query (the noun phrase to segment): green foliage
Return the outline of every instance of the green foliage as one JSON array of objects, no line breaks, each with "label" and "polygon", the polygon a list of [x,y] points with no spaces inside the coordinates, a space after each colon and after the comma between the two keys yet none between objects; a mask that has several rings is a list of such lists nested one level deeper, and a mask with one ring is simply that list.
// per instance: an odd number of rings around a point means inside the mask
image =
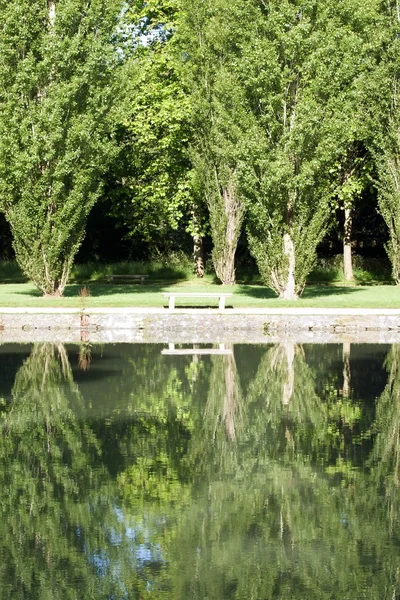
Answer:
[{"label": "green foliage", "polygon": [[190,163],[188,153],[188,140],[190,133],[190,103],[180,77],[181,60],[175,49],[175,31],[180,20],[179,2],[133,2],[124,16],[125,23],[135,30],[133,47],[124,67],[124,97],[123,106],[124,118],[119,133],[119,151],[110,170],[109,184],[106,193],[111,200],[109,212],[127,227],[130,235],[141,239],[154,248],[161,247],[168,248],[172,231],[182,227],[190,218]]},{"label": "green foliage", "polygon": [[245,95],[240,75],[242,57],[241,44],[248,35],[253,11],[238,1],[210,0],[201,4],[188,0],[183,3],[184,19],[180,30],[179,41],[182,50],[187,56],[182,70],[185,83],[191,94],[193,128],[191,150],[191,156],[194,168],[193,185],[196,194],[205,198],[209,209],[210,227],[213,243],[213,263],[218,278],[225,284],[235,283],[234,258],[244,216],[244,206],[240,183],[249,166],[251,148],[257,144],[252,114]]},{"label": "green foliage", "polygon": [[391,119],[383,151],[383,155],[377,159],[377,164],[379,176],[378,189],[378,198],[380,211],[388,227],[390,237],[386,248],[392,267],[392,275],[397,285],[400,285],[400,161],[399,157],[400,149],[400,111],[396,110],[394,115]]},{"label": "green foliage", "polygon": [[[80,589],[79,593],[90,596],[94,575],[88,562],[80,561],[80,551],[72,533],[79,522],[87,528],[87,532],[92,529],[89,504],[87,456],[98,456],[99,447],[88,425],[80,426],[72,407],[77,408],[82,400],[73,378],[64,346],[34,345],[31,354],[19,370],[13,388],[12,404],[1,418],[2,441],[0,451],[2,462],[8,466],[1,476],[1,507],[7,517],[2,524],[0,553],[10,579],[8,591],[16,599],[29,598],[78,598],[77,591],[71,588],[71,581],[79,581]],[[64,465],[63,458],[68,458]]]},{"label": "green foliage", "polygon": [[11,260],[7,261],[0,261],[0,278],[3,282],[6,281],[12,281],[16,282],[21,281],[26,281],[26,278],[21,270],[20,266],[18,264],[15,260]]},{"label": "green foliage", "polygon": [[[114,151],[112,137],[113,121],[111,108],[117,97],[116,68],[121,59],[118,47],[117,28],[121,1],[91,3],[84,8],[84,3],[70,0],[48,4],[39,0],[24,0],[16,4],[0,3],[0,19],[3,24],[3,33],[0,45],[0,85],[3,91],[0,97],[0,196],[1,206],[11,227],[16,258],[27,277],[46,295],[62,295],[74,258],[83,238],[87,215],[100,194],[102,177]],[[54,24],[48,12],[55,5]]]},{"label": "green foliage", "polygon": [[377,57],[369,79],[364,87],[365,94],[363,105],[370,133],[369,140],[369,147],[374,159],[378,178],[377,182],[379,210],[388,228],[389,234],[389,240],[386,249],[392,265],[392,274],[396,284],[400,284],[400,224],[399,217],[400,195],[399,181],[400,167],[399,159],[400,143],[400,118],[398,85],[400,72],[400,63],[399,58],[400,42],[399,37],[400,27],[399,8],[397,2],[389,1],[381,12],[383,25],[375,39],[380,42],[376,50]]},{"label": "green foliage", "polygon": [[[392,282],[390,265],[389,260],[367,257],[357,254],[353,256],[353,262],[354,278],[356,283],[365,284],[384,283],[388,283]],[[315,267],[309,275],[307,279],[308,283],[319,283],[344,282],[343,261],[342,255],[336,255],[331,257],[319,257],[316,262]]]},{"label": "green foliage", "polygon": [[[265,151],[255,164],[255,180],[250,189],[248,233],[250,248],[257,261],[263,281],[283,297],[289,284],[290,270],[294,270],[294,295],[301,294],[308,274],[315,264],[316,248],[327,228],[329,216],[329,202],[332,194],[330,169],[335,158],[345,152],[355,126],[349,127],[355,108],[356,97],[353,81],[364,59],[362,53],[371,22],[374,18],[374,10],[367,11],[358,1],[339,4],[328,0],[323,2],[291,3],[273,2],[268,5],[267,17],[261,13],[258,22],[265,34],[262,42],[253,45],[250,75],[244,75],[259,125],[265,136]],[[294,245],[294,256],[290,256],[285,237]]]}]

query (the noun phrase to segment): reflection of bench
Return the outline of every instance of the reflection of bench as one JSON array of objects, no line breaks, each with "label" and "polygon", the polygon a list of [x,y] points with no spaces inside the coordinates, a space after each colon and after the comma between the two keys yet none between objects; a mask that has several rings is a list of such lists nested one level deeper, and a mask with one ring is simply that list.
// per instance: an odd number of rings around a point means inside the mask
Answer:
[{"label": "reflection of bench", "polygon": [[130,281],[140,280],[140,283],[143,285],[145,279],[149,277],[149,275],[137,274],[113,274],[111,275],[107,275],[106,278],[109,282],[111,282],[115,280],[132,280]]},{"label": "reflection of bench", "polygon": [[232,355],[233,353],[232,349],[226,349],[225,344],[221,343],[219,344],[219,348],[183,348],[175,349],[175,343],[169,343],[169,348],[161,350],[161,354],[166,355]]},{"label": "reflection of bench", "polygon": [[193,292],[189,293],[171,292],[162,293],[163,296],[169,298],[169,309],[172,310],[175,308],[175,298],[219,298],[219,309],[222,310],[225,308],[225,298],[232,296],[232,293],[199,293]]}]

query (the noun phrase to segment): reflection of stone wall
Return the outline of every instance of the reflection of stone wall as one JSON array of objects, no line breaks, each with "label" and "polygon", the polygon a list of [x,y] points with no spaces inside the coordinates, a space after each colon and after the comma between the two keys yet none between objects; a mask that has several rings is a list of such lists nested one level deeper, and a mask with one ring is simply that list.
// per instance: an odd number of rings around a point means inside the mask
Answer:
[{"label": "reflection of stone wall", "polygon": [[25,309],[20,311],[0,309],[0,342],[17,341],[54,341],[133,342],[137,341],[206,343],[211,342],[275,342],[286,340],[297,343],[315,342],[324,343],[362,342],[379,343],[400,343],[400,310],[353,310],[321,311],[310,309],[228,309],[225,313],[214,309],[203,309],[177,310],[171,313],[166,309],[96,309],[82,311],[78,309]]}]

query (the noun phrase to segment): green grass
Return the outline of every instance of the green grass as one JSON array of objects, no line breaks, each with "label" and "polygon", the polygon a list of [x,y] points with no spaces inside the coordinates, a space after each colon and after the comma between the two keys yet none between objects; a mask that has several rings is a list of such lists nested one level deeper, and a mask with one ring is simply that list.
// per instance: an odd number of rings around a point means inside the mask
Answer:
[{"label": "green grass", "polygon": [[[319,259],[302,296],[296,303],[279,300],[272,291],[260,284],[260,276],[248,269],[238,275],[239,283],[234,287],[216,285],[214,276],[210,274],[199,280],[193,276],[191,258],[179,253],[148,262],[92,263],[74,266],[70,284],[66,290],[64,298],[59,299],[43,298],[38,290],[26,281],[15,261],[0,261],[0,307],[156,307],[166,306],[167,302],[161,295],[162,291],[176,290],[197,292],[218,291],[232,292],[233,296],[228,302],[228,306],[239,307],[264,307],[367,308],[400,308],[400,288],[390,284],[390,267],[387,262],[381,259],[354,257],[355,284],[344,283],[341,256]],[[119,282],[110,285],[104,280],[108,274],[149,274],[144,286]],[[184,303],[177,300],[176,306],[217,306],[216,300],[197,300],[188,298]],[[84,299],[78,295],[83,285],[90,289],[90,296]]]},{"label": "green grass", "polygon": [[[72,284],[68,286],[64,297],[60,299],[45,298],[30,284],[25,283],[15,284],[0,284],[0,307],[124,307],[161,307],[167,304],[166,299],[161,296],[161,291],[172,291],[215,292],[220,291],[231,292],[235,295],[226,304],[235,308],[244,307],[275,307],[356,308],[360,307],[371,308],[400,308],[400,288],[390,285],[359,286],[327,285],[308,285],[301,298],[296,302],[283,301],[275,297],[272,291],[264,286],[248,285],[224,286],[216,285],[210,280],[206,280],[199,284],[197,279],[187,282],[170,284],[166,282],[148,283],[144,285],[124,284],[109,284],[93,282],[89,284],[90,296],[85,298],[78,296],[82,285]],[[210,300],[198,301],[189,298],[185,306],[205,305],[216,307],[216,301]],[[177,300],[177,306],[181,305]]]}]

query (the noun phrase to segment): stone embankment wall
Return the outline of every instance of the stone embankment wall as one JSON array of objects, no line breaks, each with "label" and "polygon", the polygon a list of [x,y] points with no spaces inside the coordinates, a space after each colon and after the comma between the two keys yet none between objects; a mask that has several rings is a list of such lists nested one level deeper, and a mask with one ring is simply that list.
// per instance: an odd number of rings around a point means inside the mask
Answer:
[{"label": "stone embankment wall", "polygon": [[299,343],[316,342],[351,342],[400,343],[400,310],[328,310],[297,309],[277,310],[245,310],[179,309],[175,311],[155,309],[28,309],[22,310],[0,309],[0,342],[51,341],[77,342],[82,341],[103,342],[190,342],[194,343],[239,342],[265,343],[286,340]]}]

